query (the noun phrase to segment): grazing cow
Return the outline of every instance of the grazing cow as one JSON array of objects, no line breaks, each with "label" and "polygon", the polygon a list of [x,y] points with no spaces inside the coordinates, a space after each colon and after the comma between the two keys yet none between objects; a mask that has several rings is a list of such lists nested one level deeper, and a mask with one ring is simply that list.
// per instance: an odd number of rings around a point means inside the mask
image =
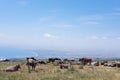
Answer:
[{"label": "grazing cow", "polygon": [[13,72],[18,71],[19,68],[21,68],[19,64],[16,65],[8,67],[2,71],[6,72]]},{"label": "grazing cow", "polygon": [[62,60],[65,62],[69,61],[69,59],[65,58],[67,59]]},{"label": "grazing cow", "polygon": [[71,67],[71,65],[69,64],[60,64],[60,69],[70,69]]},{"label": "grazing cow", "polygon": [[55,62],[57,60],[62,60],[59,58],[49,58],[48,60],[49,64],[51,62]]},{"label": "grazing cow", "polygon": [[7,59],[0,59],[0,62],[9,62],[11,60]]},{"label": "grazing cow", "polygon": [[67,58],[62,61],[69,63],[75,62],[75,60],[73,59],[67,59]]},{"label": "grazing cow", "polygon": [[83,65],[86,65],[88,62],[91,66],[92,59],[90,58],[80,58],[79,61],[81,61]]},{"label": "grazing cow", "polygon": [[45,61],[38,61],[39,64],[46,64]]},{"label": "grazing cow", "polygon": [[56,60],[62,60],[59,58],[53,58]]},{"label": "grazing cow", "polygon": [[33,71],[35,71],[36,63],[37,65],[37,60],[33,57],[27,57],[26,60],[27,58],[27,63],[26,64],[28,67],[29,73],[30,71],[30,66],[31,66]]}]

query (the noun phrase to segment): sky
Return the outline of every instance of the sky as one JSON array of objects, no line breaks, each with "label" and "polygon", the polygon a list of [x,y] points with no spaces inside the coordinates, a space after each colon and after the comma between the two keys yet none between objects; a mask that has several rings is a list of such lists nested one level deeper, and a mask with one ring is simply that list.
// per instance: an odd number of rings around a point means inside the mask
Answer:
[{"label": "sky", "polygon": [[52,50],[73,51],[82,51],[86,50],[89,54],[89,51],[100,51],[100,50],[105,53],[106,52],[116,52],[118,55],[120,52],[119,47],[120,49],[120,0],[0,0],[0,48],[15,48],[27,50],[49,49]]}]

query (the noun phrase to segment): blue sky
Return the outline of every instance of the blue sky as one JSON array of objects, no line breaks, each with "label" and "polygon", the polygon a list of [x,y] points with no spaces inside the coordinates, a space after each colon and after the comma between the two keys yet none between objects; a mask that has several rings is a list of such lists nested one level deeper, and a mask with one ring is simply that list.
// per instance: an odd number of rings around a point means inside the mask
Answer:
[{"label": "blue sky", "polygon": [[119,49],[120,45],[120,0],[0,0],[0,47],[12,47],[16,48],[32,50],[37,49],[43,49],[64,50],[73,51],[88,50],[102,50],[106,52],[117,51],[118,54],[120,51]]}]

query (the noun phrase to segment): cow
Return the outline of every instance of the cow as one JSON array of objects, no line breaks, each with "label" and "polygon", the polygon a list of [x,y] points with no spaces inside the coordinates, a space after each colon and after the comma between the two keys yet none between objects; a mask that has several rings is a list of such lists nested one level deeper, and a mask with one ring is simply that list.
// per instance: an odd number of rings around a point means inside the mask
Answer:
[{"label": "cow", "polygon": [[103,64],[108,63],[108,61],[103,61],[102,60],[101,65],[105,65]]},{"label": "cow", "polygon": [[75,60],[73,59],[67,59],[67,58],[62,61],[69,63],[75,62]]},{"label": "cow", "polygon": [[38,61],[39,64],[46,64],[46,62],[41,60],[42,61]]},{"label": "cow", "polygon": [[53,62],[56,60],[53,58],[49,58],[48,61],[48,63]]},{"label": "cow", "polygon": [[31,72],[30,67],[31,66],[33,71],[35,71],[36,66],[37,64],[37,60],[33,57],[27,57],[26,60],[27,58],[27,63],[26,64],[28,67],[29,72]]},{"label": "cow", "polygon": [[69,64],[60,64],[60,69],[70,69],[71,67],[71,65]]},{"label": "cow", "polygon": [[0,62],[9,62],[11,60],[7,59],[0,59]]},{"label": "cow", "polygon": [[65,62],[68,62],[70,60],[66,58],[67,59],[62,60]]},{"label": "cow", "polygon": [[104,66],[112,67],[116,67],[116,64],[111,62],[107,63],[105,63]]},{"label": "cow", "polygon": [[104,63],[104,66],[108,66],[108,63]]},{"label": "cow", "polygon": [[56,61],[57,60],[62,60],[59,58],[49,58],[48,61],[48,63],[52,62],[52,63]]},{"label": "cow", "polygon": [[2,70],[5,72],[13,72],[17,71],[22,67],[18,64],[16,64],[16,65],[8,67],[5,69]]},{"label": "cow", "polygon": [[99,61],[95,62],[92,62],[91,65],[94,66],[99,66]]},{"label": "cow", "polygon": [[116,63],[116,67],[120,68],[120,63]]},{"label": "cow", "polygon": [[92,59],[90,58],[80,58],[79,61],[81,61],[83,65],[85,65],[89,63],[91,66]]},{"label": "cow", "polygon": [[112,63],[111,67],[120,67],[120,63],[119,62],[116,62]]}]

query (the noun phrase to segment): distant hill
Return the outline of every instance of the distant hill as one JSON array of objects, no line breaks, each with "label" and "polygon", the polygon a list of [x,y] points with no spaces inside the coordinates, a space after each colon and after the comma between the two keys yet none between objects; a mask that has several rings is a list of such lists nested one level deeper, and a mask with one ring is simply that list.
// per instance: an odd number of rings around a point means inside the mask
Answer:
[{"label": "distant hill", "polygon": [[100,51],[77,51],[79,52],[75,51],[77,52],[71,51],[64,51],[50,50],[45,50],[41,49],[43,50],[37,50],[33,51],[37,54],[37,57],[42,58],[56,57],[63,58],[73,58],[86,57],[99,58],[120,58],[120,54],[116,52],[106,52],[102,51],[104,52]]},{"label": "distant hill", "polygon": [[0,58],[24,58],[29,56],[33,56],[39,58],[48,58],[52,57],[67,58],[76,58],[85,57],[100,58],[120,58],[120,56],[119,52],[115,51],[108,51],[98,50],[94,51],[90,50],[74,51],[66,51],[52,50],[41,49],[35,50],[28,50],[13,48],[1,48],[0,46]]}]

